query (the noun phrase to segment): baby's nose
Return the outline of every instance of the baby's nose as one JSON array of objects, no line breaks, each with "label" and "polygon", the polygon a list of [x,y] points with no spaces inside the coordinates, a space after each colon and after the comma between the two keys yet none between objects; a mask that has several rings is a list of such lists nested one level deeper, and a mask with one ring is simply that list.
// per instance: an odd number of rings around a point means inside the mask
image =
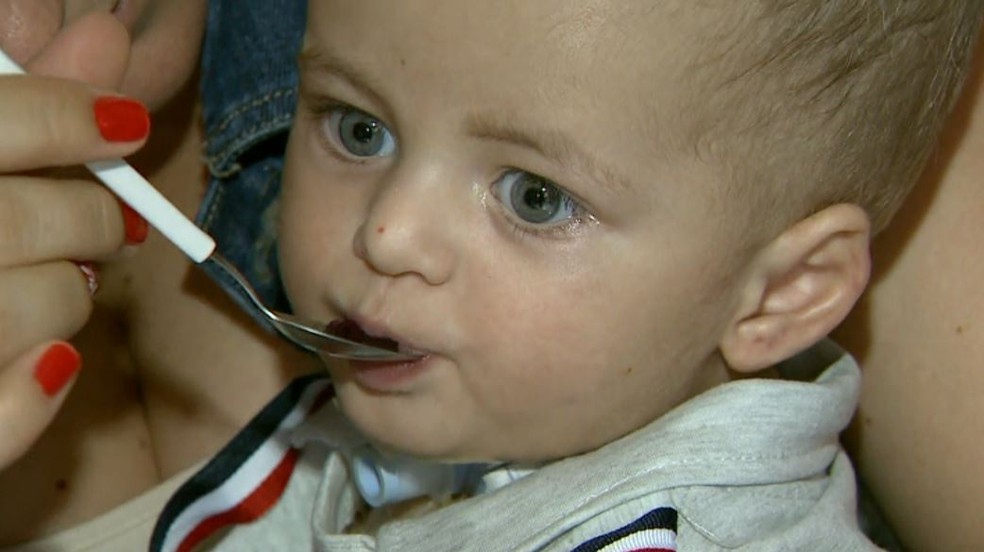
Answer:
[{"label": "baby's nose", "polygon": [[459,206],[453,199],[454,193],[441,193],[448,187],[416,179],[411,175],[397,185],[381,190],[375,199],[366,219],[355,234],[354,252],[378,272],[392,276],[416,274],[432,285],[444,283],[449,277],[455,265],[458,235],[454,211]]},{"label": "baby's nose", "polygon": [[63,0],[0,0],[0,48],[16,61],[23,65],[39,53],[61,28],[64,10]]}]

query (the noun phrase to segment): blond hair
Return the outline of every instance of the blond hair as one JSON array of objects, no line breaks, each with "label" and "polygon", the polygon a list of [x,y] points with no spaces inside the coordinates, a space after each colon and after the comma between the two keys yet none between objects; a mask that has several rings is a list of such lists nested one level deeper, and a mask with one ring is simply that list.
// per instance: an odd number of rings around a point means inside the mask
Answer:
[{"label": "blond hair", "polygon": [[[883,229],[922,172],[963,80],[984,10],[984,0],[747,0],[723,2],[692,0],[707,10],[722,9],[715,28],[704,34],[692,75],[693,85],[712,92],[700,96],[691,113],[702,113],[691,122],[688,139],[700,156],[725,169],[725,176],[743,196],[756,198],[755,216],[759,223],[777,228],[829,205],[844,202],[859,204],[868,212],[875,230]],[[736,19],[733,8],[739,4],[742,12]]]}]

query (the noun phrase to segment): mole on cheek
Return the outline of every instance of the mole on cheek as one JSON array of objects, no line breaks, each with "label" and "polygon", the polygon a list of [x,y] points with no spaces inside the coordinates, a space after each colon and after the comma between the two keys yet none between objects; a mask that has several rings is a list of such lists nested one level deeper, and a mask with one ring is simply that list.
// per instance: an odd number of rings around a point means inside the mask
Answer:
[{"label": "mole on cheek", "polygon": [[385,227],[383,226],[379,226],[378,228],[377,226],[376,232],[379,234],[383,234],[385,231]]}]

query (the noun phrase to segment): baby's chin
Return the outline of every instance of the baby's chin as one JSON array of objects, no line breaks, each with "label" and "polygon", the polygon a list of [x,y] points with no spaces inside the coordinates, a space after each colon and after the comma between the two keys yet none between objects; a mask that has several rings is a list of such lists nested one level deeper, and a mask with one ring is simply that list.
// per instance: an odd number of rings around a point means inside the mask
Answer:
[{"label": "baby's chin", "polygon": [[591,450],[590,446],[571,447],[569,442],[563,446],[534,439],[535,445],[524,446],[522,440],[531,440],[526,436],[504,434],[490,439],[486,434],[476,435],[454,434],[443,428],[420,426],[407,431],[406,426],[394,427],[372,420],[364,420],[346,413],[353,425],[380,450],[411,456],[416,458],[447,462],[482,462],[534,464],[544,463]]},{"label": "baby's chin", "polygon": [[484,414],[476,405],[462,399],[461,393],[450,392],[444,393],[434,392],[380,393],[372,393],[359,386],[343,366],[329,363],[329,367],[335,386],[338,405],[345,416],[363,435],[382,449],[421,458],[449,461],[480,461],[540,463],[590,451],[617,436],[583,431],[572,431],[570,420],[556,419],[549,423],[506,421]]},{"label": "baby's chin", "polygon": [[411,456],[418,458],[452,462],[465,461],[492,460],[493,458],[478,455],[475,449],[453,439],[450,435],[433,432],[423,425],[408,431],[403,425],[397,427],[371,419],[366,420],[359,416],[346,412],[346,415],[357,429],[380,450]]},{"label": "baby's chin", "polygon": [[382,450],[437,461],[483,461],[502,460],[488,446],[487,440],[471,435],[460,417],[455,421],[460,423],[449,423],[441,417],[420,414],[412,404],[402,409],[396,403],[403,401],[407,397],[395,397],[367,396],[354,383],[336,382],[338,404],[342,412],[360,433]]}]

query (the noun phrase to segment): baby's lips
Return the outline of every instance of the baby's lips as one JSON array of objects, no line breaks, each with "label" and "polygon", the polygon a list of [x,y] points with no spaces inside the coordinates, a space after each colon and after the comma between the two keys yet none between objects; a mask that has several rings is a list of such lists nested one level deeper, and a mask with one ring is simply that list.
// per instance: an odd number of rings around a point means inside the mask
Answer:
[{"label": "baby's lips", "polygon": [[399,351],[400,347],[399,343],[390,338],[370,336],[364,332],[360,326],[353,321],[346,319],[337,319],[328,323],[326,327],[327,332],[338,337],[351,341],[391,351]]}]

